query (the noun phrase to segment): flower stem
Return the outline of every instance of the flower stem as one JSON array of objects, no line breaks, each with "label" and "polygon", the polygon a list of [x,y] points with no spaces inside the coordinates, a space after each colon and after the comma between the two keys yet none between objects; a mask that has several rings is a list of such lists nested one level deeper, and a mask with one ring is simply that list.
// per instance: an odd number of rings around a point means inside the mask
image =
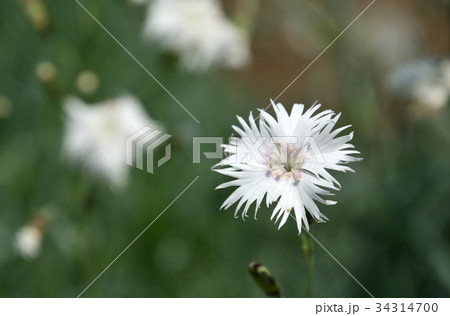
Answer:
[{"label": "flower stem", "polygon": [[311,298],[312,296],[313,298],[313,262],[314,264],[313,255],[313,246],[312,241],[309,235],[303,233],[300,235],[301,239],[301,244],[303,257],[304,257],[307,270],[307,285],[306,296]]}]

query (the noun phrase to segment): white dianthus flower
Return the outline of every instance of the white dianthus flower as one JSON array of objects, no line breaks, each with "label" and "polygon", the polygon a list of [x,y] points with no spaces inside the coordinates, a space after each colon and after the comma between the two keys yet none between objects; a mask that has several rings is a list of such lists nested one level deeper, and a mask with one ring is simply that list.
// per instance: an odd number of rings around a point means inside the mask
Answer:
[{"label": "white dianthus flower", "polygon": [[27,259],[31,259],[35,258],[39,255],[41,246],[42,239],[43,235],[41,230],[37,227],[30,225],[28,225],[23,227],[16,233],[14,237],[13,244],[16,249],[21,256]]},{"label": "white dianthus flower", "polygon": [[64,109],[66,113],[65,131],[63,152],[68,159],[74,162],[81,163],[88,171],[106,179],[112,188],[121,188],[127,183],[128,173],[128,168],[125,162],[125,146],[126,138],[145,126],[161,129],[158,124],[148,116],[139,100],[129,94],[97,104],[88,105],[79,99],[74,97],[67,98],[64,103]]},{"label": "white dianthus flower", "polygon": [[205,70],[213,66],[221,65],[232,68],[239,68],[247,64],[250,58],[249,42],[245,34],[226,18],[217,0],[154,0],[149,6],[148,13],[144,28],[144,35],[157,40],[165,50],[180,55],[182,63],[190,70]]},{"label": "white dianthus flower", "polygon": [[322,199],[319,195],[333,195],[329,190],[339,190],[340,184],[327,170],[354,171],[344,164],[362,159],[350,155],[359,154],[349,142],[353,136],[353,132],[342,136],[337,135],[351,125],[332,130],[340,116],[329,110],[314,114],[321,105],[315,105],[304,112],[304,104],[294,104],[290,116],[281,103],[274,104],[276,119],[262,109],[258,128],[251,112],[248,125],[240,116],[238,119],[243,128],[232,126],[241,138],[231,137],[230,144],[223,147],[228,156],[215,166],[214,171],[236,178],[217,187],[222,188],[233,186],[239,187],[223,202],[222,208],[226,209],[236,202],[238,203],[235,213],[237,215],[241,207],[245,204],[242,214],[243,219],[247,214],[249,207],[256,201],[255,219],[259,207],[265,195],[267,207],[273,202],[277,202],[271,217],[280,220],[279,229],[285,224],[292,210],[295,215],[300,234],[303,223],[308,230],[309,228],[306,211],[319,223],[327,219],[318,208],[315,201],[331,205],[337,202]]}]

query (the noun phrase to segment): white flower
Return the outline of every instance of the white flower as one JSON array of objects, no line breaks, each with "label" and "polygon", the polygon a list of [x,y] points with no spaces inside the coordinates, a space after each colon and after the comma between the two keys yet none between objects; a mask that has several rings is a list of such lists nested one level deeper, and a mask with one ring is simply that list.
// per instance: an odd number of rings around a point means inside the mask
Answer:
[{"label": "white flower", "polygon": [[129,94],[97,104],[88,105],[79,99],[71,96],[65,100],[64,105],[66,116],[63,152],[69,160],[80,163],[90,172],[105,178],[113,189],[122,187],[127,183],[128,173],[128,168],[125,162],[125,146],[126,138],[145,126],[153,127],[161,130],[158,124],[148,116],[139,100]]},{"label": "white flower", "polygon": [[440,83],[434,83],[423,81],[416,84],[413,91],[413,98],[415,102],[432,112],[442,109],[446,104],[449,97],[450,92],[448,88],[444,84]]},{"label": "white flower", "polygon": [[353,133],[342,136],[337,136],[350,125],[332,131],[340,115],[328,110],[315,114],[321,104],[315,105],[304,112],[304,104],[295,104],[289,116],[282,104],[273,103],[276,115],[276,119],[262,109],[258,128],[251,112],[249,118],[249,126],[240,116],[238,119],[243,128],[232,126],[241,138],[231,137],[230,144],[223,147],[228,156],[215,166],[215,171],[236,178],[217,187],[222,188],[233,186],[238,187],[226,200],[221,207],[226,209],[238,201],[235,217],[245,202],[242,218],[246,217],[250,205],[256,202],[255,219],[259,207],[265,195],[267,207],[273,202],[277,202],[272,214],[271,220],[276,216],[275,222],[281,219],[279,229],[285,224],[292,209],[295,215],[300,234],[303,223],[309,231],[306,210],[319,223],[327,219],[319,210],[315,201],[330,205],[337,203],[324,199],[318,195],[332,195],[329,190],[339,190],[340,184],[327,170],[352,171],[345,163],[361,160],[350,155],[359,154],[349,142],[353,138]]},{"label": "white flower", "polygon": [[181,56],[181,60],[186,67],[191,70],[205,70],[213,66],[222,65],[232,68],[239,68],[245,65],[250,59],[250,52],[249,43],[246,35],[234,26],[225,16],[217,0],[155,0],[149,6],[148,13],[144,28],[144,35],[158,41],[165,50],[172,52]]},{"label": "white flower", "polygon": [[39,255],[40,251],[41,244],[42,238],[42,233],[40,229],[32,225],[28,225],[23,227],[16,233],[14,237],[13,244],[16,249],[20,255],[27,259],[30,258],[35,258]]},{"label": "white flower", "polygon": [[439,63],[429,59],[419,59],[405,64],[393,70],[389,75],[387,79],[387,84],[393,95],[406,101],[411,105],[410,110],[411,114],[420,117],[425,116],[432,116],[439,113],[447,104],[450,98],[450,60],[444,60]]}]

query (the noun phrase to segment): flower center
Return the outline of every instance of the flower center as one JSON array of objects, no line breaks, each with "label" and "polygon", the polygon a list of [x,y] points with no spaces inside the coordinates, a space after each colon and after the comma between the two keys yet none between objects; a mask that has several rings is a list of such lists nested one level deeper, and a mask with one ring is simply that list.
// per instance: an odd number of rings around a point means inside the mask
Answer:
[{"label": "flower center", "polygon": [[281,144],[277,144],[277,150],[271,151],[268,155],[268,161],[267,165],[268,169],[268,176],[270,176],[277,180],[284,179],[290,179],[296,181],[301,178],[301,173],[303,162],[303,156],[300,149],[296,147],[291,145]]},{"label": "flower center", "polygon": [[295,165],[292,165],[290,161],[289,161],[283,165],[285,170],[287,171],[285,172],[290,172],[295,169]]}]

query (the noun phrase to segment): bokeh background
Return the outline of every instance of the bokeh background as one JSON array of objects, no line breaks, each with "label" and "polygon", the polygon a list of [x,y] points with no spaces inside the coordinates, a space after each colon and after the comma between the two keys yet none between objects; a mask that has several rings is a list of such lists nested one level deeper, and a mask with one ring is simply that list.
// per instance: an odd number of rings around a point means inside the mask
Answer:
[{"label": "bokeh background", "polygon": [[[211,171],[210,167],[219,161],[202,159],[200,164],[192,164],[192,136],[230,136],[237,115],[248,117],[249,112],[266,107],[371,1],[315,1],[309,0],[263,1],[223,1],[223,7],[230,20],[240,22],[250,36],[252,57],[247,67],[235,70],[216,68],[201,72],[189,71],[153,42],[141,36],[147,6],[124,0],[80,1],[199,120],[197,125],[123,50],[75,1],[46,0],[43,4],[44,11],[28,10],[31,1],[0,1],[0,297],[75,297],[199,174],[199,179],[83,295],[87,297],[259,297],[264,295],[248,274],[247,263],[254,260],[266,265],[281,284],[286,297],[304,297],[306,288],[306,270],[294,221],[290,220],[281,230],[269,220],[271,209],[261,208],[256,221],[251,216],[245,221],[233,218],[233,210],[219,211],[220,206],[233,189],[213,190],[228,178]],[[352,124],[355,132],[354,143],[365,160],[353,164],[356,174],[334,174],[344,187],[337,195],[337,206],[319,206],[330,222],[324,224],[313,224],[312,233],[375,297],[448,297],[450,292],[450,206],[449,31],[449,1],[427,0],[377,1],[278,99],[289,109],[293,103],[313,104],[317,99],[325,107],[341,113],[340,126]],[[61,155],[64,126],[62,97],[73,94],[92,104],[129,92],[140,99],[151,117],[163,124],[172,136],[172,159],[152,174],[132,168],[130,181],[124,190],[114,191],[104,182],[67,163]],[[367,293],[322,249],[315,245],[314,297],[366,297]],[[27,225],[36,225],[42,233],[39,254],[32,258],[20,255],[13,242],[18,230]],[[48,78],[36,69],[44,60],[54,65]],[[79,75],[86,71],[95,77],[84,89]],[[414,91],[417,81],[431,88]]]}]

